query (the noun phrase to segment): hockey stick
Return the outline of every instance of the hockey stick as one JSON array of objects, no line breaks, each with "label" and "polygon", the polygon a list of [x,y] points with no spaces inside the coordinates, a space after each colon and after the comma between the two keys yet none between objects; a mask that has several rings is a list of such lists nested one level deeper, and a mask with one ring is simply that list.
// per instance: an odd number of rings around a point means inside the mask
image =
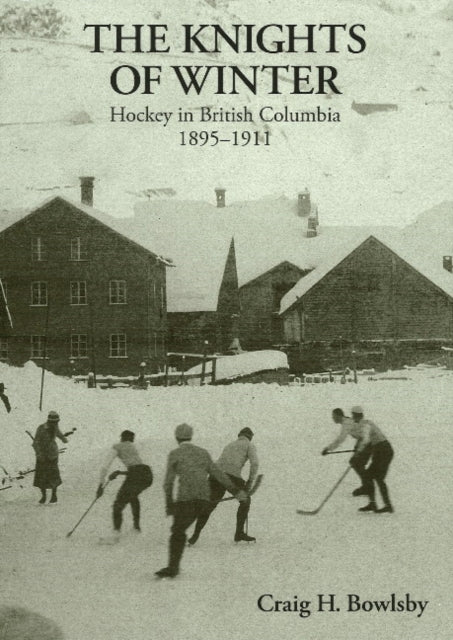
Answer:
[{"label": "hockey stick", "polygon": [[321,509],[344,479],[352,467],[348,466],[347,468],[321,503],[317,509],[311,511],[307,510],[296,510],[296,513],[303,515],[316,515]]},{"label": "hockey stick", "polygon": [[[77,528],[82,521],[86,516],[91,509],[99,498],[97,495],[83,514],[71,531],[69,531],[66,535],[67,538],[69,538]],[[103,490],[109,484],[110,480],[106,480],[108,481],[103,485]]]},{"label": "hockey stick", "polygon": [[[261,484],[263,476],[263,474],[259,474],[256,479],[251,489],[248,493],[248,497],[254,494],[257,490]],[[216,504],[227,501],[235,499],[235,496],[231,496],[217,501],[210,501],[215,503]]]},{"label": "hockey stick", "polygon": [[346,453],[351,453],[355,452],[354,448],[353,450],[343,450],[327,452],[325,455],[337,454]]}]

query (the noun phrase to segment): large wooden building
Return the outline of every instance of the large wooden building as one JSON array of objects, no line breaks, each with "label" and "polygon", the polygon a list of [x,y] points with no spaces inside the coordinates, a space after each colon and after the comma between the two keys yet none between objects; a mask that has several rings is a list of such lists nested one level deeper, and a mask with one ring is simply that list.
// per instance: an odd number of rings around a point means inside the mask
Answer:
[{"label": "large wooden building", "polygon": [[31,359],[41,364],[45,357],[46,368],[61,374],[96,372],[106,374],[135,374],[141,361],[146,361],[150,370],[157,369],[165,361],[166,341],[166,261],[113,228],[113,219],[91,208],[93,179],[82,179],[82,204],[76,204],[62,197],[52,198],[0,232],[0,274],[6,295],[7,307],[1,315],[0,340],[0,359],[17,366]]},{"label": "large wooden building", "polygon": [[413,255],[401,241],[397,243],[371,236],[359,243],[354,243],[333,255],[307,275],[282,299],[281,308],[287,342],[309,349],[311,345],[352,345],[357,347],[361,344],[388,345],[431,343],[438,349],[440,344],[449,343],[453,340],[453,275],[443,267],[441,257],[434,269],[426,264],[421,256]]}]

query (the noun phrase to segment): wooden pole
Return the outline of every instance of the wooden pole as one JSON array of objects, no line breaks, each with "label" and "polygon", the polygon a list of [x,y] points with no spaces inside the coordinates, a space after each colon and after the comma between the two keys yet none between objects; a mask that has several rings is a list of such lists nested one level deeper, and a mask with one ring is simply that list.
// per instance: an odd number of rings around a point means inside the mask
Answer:
[{"label": "wooden pole", "polygon": [[205,384],[206,366],[207,358],[208,344],[209,344],[207,340],[204,341],[203,355],[202,366],[201,375],[200,386],[202,386]]},{"label": "wooden pole", "polygon": [[43,394],[44,390],[45,367],[45,363],[47,356],[47,346],[48,334],[49,316],[50,304],[48,298],[47,304],[45,324],[44,347],[42,361],[41,382],[40,391],[39,410],[42,411]]},{"label": "wooden pole", "polygon": [[168,376],[169,370],[168,353],[166,356],[165,365],[165,369],[164,386],[167,387],[168,387]]},{"label": "wooden pole", "polygon": [[185,376],[185,363],[186,357],[184,354],[182,357],[181,373],[180,380],[180,384],[182,385],[186,385],[187,383]]},{"label": "wooden pole", "polygon": [[356,353],[353,345],[352,352],[352,358],[353,372],[354,376],[353,377],[354,379],[354,383],[356,383],[356,385],[358,381],[357,376],[356,357]]},{"label": "wooden pole", "polygon": [[215,357],[212,362],[212,375],[211,382],[214,386],[216,383],[216,370],[217,360]]},{"label": "wooden pole", "polygon": [[3,283],[1,279],[0,280],[0,288],[3,299],[5,306],[6,311],[9,322],[11,328],[13,328],[13,324],[12,319],[8,305],[7,298]]},{"label": "wooden pole", "polygon": [[92,307],[91,300],[88,300],[89,314],[90,325],[91,359],[91,369],[94,375],[94,388],[98,387],[97,386],[96,375],[96,355],[95,350],[94,327],[93,312]]}]

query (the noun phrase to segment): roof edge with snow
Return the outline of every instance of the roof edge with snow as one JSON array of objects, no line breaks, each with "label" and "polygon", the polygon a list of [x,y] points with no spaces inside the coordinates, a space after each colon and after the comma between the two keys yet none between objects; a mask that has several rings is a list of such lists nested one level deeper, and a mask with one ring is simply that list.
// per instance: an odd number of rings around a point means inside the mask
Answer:
[{"label": "roof edge with snow", "polygon": [[450,289],[441,282],[436,282],[437,278],[435,274],[428,274],[423,272],[423,268],[419,265],[415,265],[411,257],[400,255],[405,253],[404,247],[390,246],[392,243],[370,234],[368,237],[349,246],[343,251],[341,255],[336,256],[335,261],[325,263],[315,268],[306,276],[301,278],[297,284],[282,298],[280,306],[280,315],[284,315],[289,311],[317,284],[328,275],[353,253],[363,245],[371,240],[375,240],[422,277],[448,297],[453,301],[453,279],[451,280]]}]

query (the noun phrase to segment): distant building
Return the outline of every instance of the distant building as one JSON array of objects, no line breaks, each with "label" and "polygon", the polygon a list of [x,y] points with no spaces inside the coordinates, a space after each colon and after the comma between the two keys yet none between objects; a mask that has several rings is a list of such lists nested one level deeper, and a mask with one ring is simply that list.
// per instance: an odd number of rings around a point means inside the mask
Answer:
[{"label": "distant building", "polygon": [[292,263],[286,261],[279,264],[262,274],[242,285],[239,291],[240,303],[239,334],[241,345],[248,350],[281,346],[286,342],[284,331],[283,320],[279,313],[281,300],[288,291],[293,288],[300,279],[311,270],[303,269]]},{"label": "distant building", "polygon": [[12,325],[5,310],[1,315],[0,334],[0,359],[16,366],[33,359],[39,365],[45,357],[48,369],[60,374],[87,373],[95,368],[97,373],[112,374],[136,373],[139,363],[145,359],[151,371],[164,363],[166,350],[166,260],[116,230],[114,219],[93,209],[93,178],[82,178],[81,182],[82,204],[76,204],[62,197],[53,197],[0,231],[0,272]]},{"label": "distant building", "polygon": [[318,210],[311,200],[309,190],[302,191],[295,200],[283,196],[229,204],[225,188],[216,188],[215,203],[169,199],[137,203],[134,218],[121,220],[128,235],[144,243],[147,237],[163,256],[170,252],[174,259],[174,268],[168,270],[168,341],[171,351],[199,352],[207,339],[212,351],[225,351],[236,339],[244,349],[267,348],[284,343],[283,324],[278,312],[281,298],[302,276],[313,268],[313,261],[307,252],[308,246],[318,235]]}]

